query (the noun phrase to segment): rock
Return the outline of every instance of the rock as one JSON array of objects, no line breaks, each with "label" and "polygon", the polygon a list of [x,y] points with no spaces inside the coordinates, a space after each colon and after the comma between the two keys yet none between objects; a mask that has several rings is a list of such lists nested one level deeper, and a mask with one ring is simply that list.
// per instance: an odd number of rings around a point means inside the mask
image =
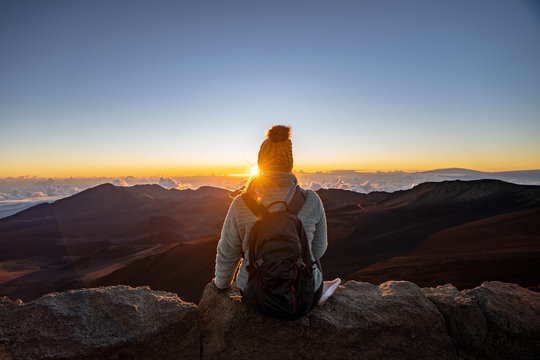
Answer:
[{"label": "rock", "polygon": [[487,282],[474,289],[460,291],[450,284],[422,289],[407,281],[390,281],[377,286],[362,282],[350,281],[338,289],[322,308],[317,307],[305,317],[295,321],[283,321],[263,316],[246,307],[237,288],[219,292],[213,284],[208,284],[199,306],[183,301],[174,294],[141,287],[116,286],[77,290],[50,294],[28,303],[0,297],[0,360],[27,359],[201,359],[377,359],[540,359],[540,294],[510,283]]},{"label": "rock", "polygon": [[316,308],[304,318],[290,322],[271,319],[255,313],[242,303],[237,289],[233,288],[226,292],[220,292],[211,284],[207,285],[199,306],[202,319],[202,359],[254,358],[275,359],[420,359],[456,359],[455,349],[447,332],[444,319],[436,307],[423,294],[420,288],[413,283],[402,281],[390,281],[377,286],[360,282],[350,281],[338,289],[335,295],[321,308]]},{"label": "rock", "polygon": [[487,336],[487,321],[481,308],[468,296],[461,292],[451,284],[448,284],[434,288],[422,288],[422,292],[435,304],[443,316],[446,322],[448,332],[456,348],[459,357],[465,359],[476,359],[479,351],[482,352],[482,348]]},{"label": "rock", "polygon": [[422,289],[427,298],[432,301],[443,315],[447,324],[448,331],[456,347],[458,356],[463,359],[540,359],[540,294],[520,287],[518,285],[499,282],[485,282],[479,287],[469,290],[460,291],[450,284],[433,288],[426,288]]},{"label": "rock", "polygon": [[184,302],[175,294],[159,291],[152,291],[147,287],[110,286],[101,288],[74,290],[61,293],[52,293],[28,303],[16,303],[5,301],[0,306],[0,359],[100,359],[117,358],[147,359],[151,358],[170,359],[197,359],[200,355],[200,314],[195,304]]},{"label": "rock", "polygon": [[523,288],[515,284],[494,281],[484,283],[479,287],[469,290],[464,290],[463,293],[471,297],[484,313],[487,323],[487,335],[483,349],[486,359],[540,359],[540,294]]},{"label": "rock", "polygon": [[0,296],[0,306],[4,305],[13,304],[22,304],[22,300],[18,299],[17,300],[13,300],[6,296],[2,296],[1,298]]}]

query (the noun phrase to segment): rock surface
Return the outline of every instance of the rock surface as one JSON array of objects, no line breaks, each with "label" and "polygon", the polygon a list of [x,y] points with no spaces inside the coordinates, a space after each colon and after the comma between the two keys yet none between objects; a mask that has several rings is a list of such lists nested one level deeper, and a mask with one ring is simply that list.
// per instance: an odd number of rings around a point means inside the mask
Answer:
[{"label": "rock surface", "polygon": [[447,332],[444,319],[434,304],[425,297],[419,287],[412,283],[403,281],[386,282],[378,286],[349,280],[322,308],[316,308],[305,317],[291,323],[267,318],[254,313],[245,307],[235,289],[221,294],[212,284],[208,285],[199,306],[202,318],[202,359],[261,358],[262,353],[266,359],[456,359],[456,351]]},{"label": "rock surface", "polygon": [[460,291],[450,284],[422,289],[408,281],[390,281],[377,286],[361,282],[349,281],[321,308],[317,308],[301,319],[289,322],[265,317],[247,308],[242,301],[237,288],[219,292],[212,283],[207,286],[199,306],[184,302],[174,294],[141,287],[116,286],[77,290],[50,294],[28,303],[0,298],[0,360],[25,359],[236,359],[459,359],[540,359],[540,294],[509,283],[487,282],[474,289]]},{"label": "rock surface", "polygon": [[91,289],[85,289],[49,294],[29,303],[8,302],[4,300],[0,304],[0,359],[116,359],[120,358],[145,359],[155,358],[166,359],[197,359],[200,355],[200,316],[197,307],[191,303],[184,302],[175,294],[159,291],[153,291],[146,287],[133,288],[125,286],[113,286]]},{"label": "rock surface", "polygon": [[540,359],[540,294],[520,287],[518,285],[494,281],[485,283],[481,286],[470,290],[459,291],[451,285],[438,286],[437,288],[424,288],[423,292],[438,308],[443,315],[447,323],[449,333],[456,345],[458,353],[462,358],[471,359]]}]

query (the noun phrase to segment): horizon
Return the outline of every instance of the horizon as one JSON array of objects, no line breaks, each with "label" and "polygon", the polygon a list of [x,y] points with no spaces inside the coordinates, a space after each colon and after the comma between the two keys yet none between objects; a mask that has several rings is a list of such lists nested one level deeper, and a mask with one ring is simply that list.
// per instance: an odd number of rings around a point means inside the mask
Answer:
[{"label": "horizon", "polygon": [[344,2],[338,5],[320,1],[256,3],[116,1],[68,2],[63,1],[35,2],[23,1],[0,3],[0,43],[5,51],[0,58],[0,154],[0,178],[26,175],[45,177],[134,176],[208,176],[212,174],[244,174],[254,167],[265,130],[274,124],[291,125],[295,170],[311,172],[361,168],[365,171],[419,171],[457,167],[492,172],[540,169],[540,69],[540,7],[530,1],[384,2]]},{"label": "horizon", "polygon": [[[254,174],[248,171],[244,173],[204,173],[186,174],[180,173],[176,174],[164,173],[144,173],[140,175],[128,174],[109,174],[82,176],[75,176],[71,175],[65,176],[57,176],[35,175],[26,174],[15,176],[0,176],[0,180],[7,180],[50,179],[54,180],[77,179],[107,179],[146,178],[171,177],[183,178],[198,177],[250,177]],[[297,170],[293,168],[291,174],[337,174],[341,172],[363,174],[377,174],[381,173],[388,174],[400,173],[407,174],[454,170],[458,171],[463,170],[489,174],[519,172],[527,172],[540,171],[540,167],[538,168],[510,170],[484,170],[461,167],[444,167],[440,168],[416,169],[379,169],[375,170],[363,169],[340,169],[318,170],[309,171],[301,169]],[[249,170],[249,166],[245,169]]]},{"label": "horizon", "polygon": [[[48,175],[28,174],[0,176],[0,180],[19,179],[53,179],[57,180],[68,179],[94,179],[117,178],[139,178],[176,177],[180,178],[185,177],[248,177],[253,176],[253,167],[248,167],[239,168],[246,172],[237,172],[221,173],[217,172],[171,173],[143,173],[139,174],[135,173],[120,173],[102,174],[98,175],[94,174],[90,175]],[[461,170],[485,173],[489,174],[517,172],[523,172],[540,171],[540,167],[536,168],[524,169],[520,168],[509,170],[484,170],[475,168],[457,167],[439,167],[437,168],[415,169],[378,169],[374,170],[368,169],[352,169],[340,168],[320,170],[315,170],[293,169],[290,173],[297,174],[335,174],[341,172],[352,172],[360,174],[374,174],[383,173],[387,174],[398,173],[406,173],[411,174],[436,171]]]},{"label": "horizon", "polygon": [[[171,176],[163,175],[152,176],[74,177],[59,178],[27,176],[0,178],[0,218],[12,214],[39,203],[54,201],[77,193],[83,190],[105,183],[110,183],[116,186],[132,186],[142,184],[156,184],[167,189],[197,189],[203,186],[212,186],[233,191],[243,187],[252,175],[246,173],[234,175]],[[391,192],[409,189],[423,182],[436,182],[448,180],[465,180],[496,179],[516,184],[531,185],[540,185],[540,170],[529,170],[502,172],[483,172],[471,169],[455,168],[447,168],[416,172],[390,171],[367,172],[363,171],[345,170],[309,172],[295,172],[299,184],[306,189],[317,190],[323,188],[331,188],[349,190],[362,193],[368,193],[374,191],[382,191]]]}]

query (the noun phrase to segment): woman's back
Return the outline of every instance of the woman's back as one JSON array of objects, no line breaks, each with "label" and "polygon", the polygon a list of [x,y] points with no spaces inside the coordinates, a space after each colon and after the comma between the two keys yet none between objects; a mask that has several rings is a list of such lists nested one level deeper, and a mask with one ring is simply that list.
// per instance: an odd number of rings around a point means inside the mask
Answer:
[{"label": "woman's back", "polygon": [[[234,258],[239,254],[244,258],[237,279],[238,286],[243,289],[247,283],[248,274],[246,268],[249,255],[248,237],[251,229],[257,220],[257,218],[244,202],[240,195],[233,200],[222,231],[222,239],[236,239],[236,241],[229,241],[225,242],[218,247],[218,253],[217,262],[226,261],[222,263],[216,263],[216,269],[221,272],[216,272],[216,284],[220,287],[230,286],[230,268],[234,268],[237,264],[228,263],[227,259]],[[324,253],[327,247],[326,226],[326,220],[323,205],[317,194],[311,190],[307,190],[305,203],[298,215],[305,229],[313,261],[319,259]],[[249,191],[252,196],[266,206],[278,201],[284,201],[298,182],[293,173],[272,173],[267,175],[260,175],[251,185]],[[316,289],[320,286],[322,278],[321,272],[315,267],[314,272]],[[278,203],[268,208],[270,212],[280,210],[283,203]],[[221,283],[222,276],[227,279],[226,283]]]},{"label": "woman's back", "polygon": [[[282,201],[289,201],[298,182],[292,171],[293,166],[292,145],[290,138],[290,127],[277,125],[269,129],[258,153],[258,165],[262,174],[254,178],[247,187],[245,195],[265,206],[269,212],[284,210]],[[259,242],[252,236],[253,245],[261,246],[270,240],[274,249],[278,249],[287,255],[286,259],[278,259],[279,269],[283,264],[294,265],[296,270],[291,277],[293,282],[301,281],[303,275],[297,278],[297,271],[309,273],[310,290],[316,289],[312,300],[308,303],[322,305],[339,285],[339,278],[330,283],[322,281],[322,271],[319,260],[327,248],[327,237],[326,218],[322,202],[315,192],[307,189],[305,202],[294,220],[297,227],[299,218],[306,234],[301,236],[301,248],[306,249],[306,237],[312,262],[304,250],[301,257],[296,259],[300,262],[290,262],[298,255],[288,256],[285,243],[273,242],[280,237],[265,238]],[[247,268],[250,256],[248,240],[252,229],[258,218],[247,205],[242,195],[233,200],[223,226],[217,251],[215,284],[219,289],[224,289],[232,285],[236,271],[239,267],[237,283],[240,290],[244,290],[249,283],[247,290],[253,289],[253,281],[248,281],[249,276]],[[253,276],[261,277],[260,270],[264,261],[249,270]],[[278,275],[267,272],[266,275],[273,279],[278,279],[279,285],[283,280],[282,272]],[[291,290],[293,301],[293,310],[296,297],[293,284],[286,283]],[[259,287],[265,294],[270,291],[259,282]],[[311,267],[313,275],[306,269],[306,265]],[[252,207],[258,208],[247,198]],[[245,298],[251,299],[252,291]],[[278,214],[271,219],[282,218]],[[260,260],[265,259],[264,250]]]}]

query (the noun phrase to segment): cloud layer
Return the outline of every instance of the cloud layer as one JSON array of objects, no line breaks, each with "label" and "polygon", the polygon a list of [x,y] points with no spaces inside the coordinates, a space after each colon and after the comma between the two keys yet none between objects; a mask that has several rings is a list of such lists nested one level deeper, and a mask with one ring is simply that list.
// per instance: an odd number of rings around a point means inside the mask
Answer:
[{"label": "cloud layer", "polygon": [[[202,186],[211,186],[234,190],[241,188],[247,183],[249,177],[233,176],[203,176],[181,177],[144,177],[138,178],[131,176],[116,178],[101,177],[91,178],[41,178],[24,176],[16,178],[11,177],[0,179],[0,218],[10,215],[41,202],[49,202],[72,195],[88,188],[104,183],[111,183],[117,186],[132,186],[138,184],[157,184],[168,189],[196,189]],[[341,171],[307,173],[303,172],[296,173],[300,185],[305,188],[315,190],[323,188],[334,188],[366,193],[374,191],[383,191],[390,192],[412,188],[419,183],[431,181],[436,182],[448,180],[470,180],[490,178],[521,184],[540,185],[540,170],[490,173],[464,169],[443,169],[431,171],[409,173],[400,171],[390,172],[376,172],[370,173],[345,170]]]}]

